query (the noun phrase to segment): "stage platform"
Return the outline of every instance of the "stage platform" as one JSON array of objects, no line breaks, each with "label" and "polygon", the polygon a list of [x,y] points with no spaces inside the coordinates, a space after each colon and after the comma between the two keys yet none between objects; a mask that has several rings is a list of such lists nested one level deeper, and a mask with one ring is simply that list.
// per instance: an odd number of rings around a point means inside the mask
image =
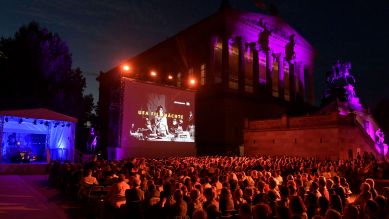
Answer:
[{"label": "stage platform", "polygon": [[45,161],[40,163],[0,163],[0,174],[3,175],[33,175],[48,174],[48,165]]}]

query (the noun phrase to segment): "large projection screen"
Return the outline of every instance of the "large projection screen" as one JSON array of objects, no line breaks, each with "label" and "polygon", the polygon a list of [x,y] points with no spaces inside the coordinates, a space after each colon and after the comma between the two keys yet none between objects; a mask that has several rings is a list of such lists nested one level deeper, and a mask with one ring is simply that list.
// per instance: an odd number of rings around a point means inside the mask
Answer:
[{"label": "large projection screen", "polygon": [[155,157],[176,156],[191,156],[196,154],[195,143],[195,106],[195,93],[191,91],[141,82],[130,79],[122,78],[123,86],[121,125],[121,147],[117,152],[117,159],[121,159],[133,156]]}]

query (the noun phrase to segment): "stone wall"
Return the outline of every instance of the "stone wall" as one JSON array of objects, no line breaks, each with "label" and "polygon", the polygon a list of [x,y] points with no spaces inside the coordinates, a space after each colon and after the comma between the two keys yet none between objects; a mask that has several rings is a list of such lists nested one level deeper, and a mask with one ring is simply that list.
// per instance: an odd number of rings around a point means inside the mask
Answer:
[{"label": "stone wall", "polygon": [[333,159],[337,158],[339,143],[338,138],[339,130],[336,126],[332,128],[302,129],[279,130],[250,132],[245,132],[245,155],[267,154],[272,155],[310,156],[318,157],[324,159],[328,158]]},{"label": "stone wall", "polygon": [[371,142],[361,128],[350,121],[350,117],[340,117],[337,119],[336,115],[326,115],[324,116],[319,116],[292,118],[288,119],[284,117],[278,120],[270,120],[249,122],[244,133],[244,154],[250,156],[262,154],[277,155],[303,156],[316,157],[320,159],[339,159],[356,158],[358,151],[361,155],[365,152],[376,154],[375,149],[371,146]]}]

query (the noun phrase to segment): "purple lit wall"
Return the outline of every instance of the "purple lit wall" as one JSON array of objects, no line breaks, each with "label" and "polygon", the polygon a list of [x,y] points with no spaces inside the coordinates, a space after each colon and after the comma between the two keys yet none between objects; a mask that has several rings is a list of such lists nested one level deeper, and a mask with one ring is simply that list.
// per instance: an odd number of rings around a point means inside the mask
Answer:
[{"label": "purple lit wall", "polygon": [[[256,13],[231,11],[226,15],[227,23],[227,32],[229,43],[231,40],[235,43],[241,43],[244,45],[239,49],[248,54],[252,49],[253,53],[258,53],[260,81],[273,91],[273,96],[289,101],[293,101],[297,97],[310,103],[314,103],[313,70],[315,51],[311,45],[298,33],[280,18]],[[240,71],[246,71],[250,66],[239,67]],[[265,69],[261,67],[261,60],[266,65]],[[233,55],[229,58],[234,60]]]}]

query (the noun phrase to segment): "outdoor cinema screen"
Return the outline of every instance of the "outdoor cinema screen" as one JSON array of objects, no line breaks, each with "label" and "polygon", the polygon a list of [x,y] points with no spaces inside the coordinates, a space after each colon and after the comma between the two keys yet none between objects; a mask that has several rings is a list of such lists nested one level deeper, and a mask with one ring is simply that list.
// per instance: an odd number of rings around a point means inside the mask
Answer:
[{"label": "outdoor cinema screen", "polygon": [[121,142],[123,147],[143,145],[147,142],[157,142],[184,143],[188,142],[193,144],[195,140],[194,103],[194,92],[173,88],[139,82],[129,79],[123,78],[122,124],[122,129]]}]

